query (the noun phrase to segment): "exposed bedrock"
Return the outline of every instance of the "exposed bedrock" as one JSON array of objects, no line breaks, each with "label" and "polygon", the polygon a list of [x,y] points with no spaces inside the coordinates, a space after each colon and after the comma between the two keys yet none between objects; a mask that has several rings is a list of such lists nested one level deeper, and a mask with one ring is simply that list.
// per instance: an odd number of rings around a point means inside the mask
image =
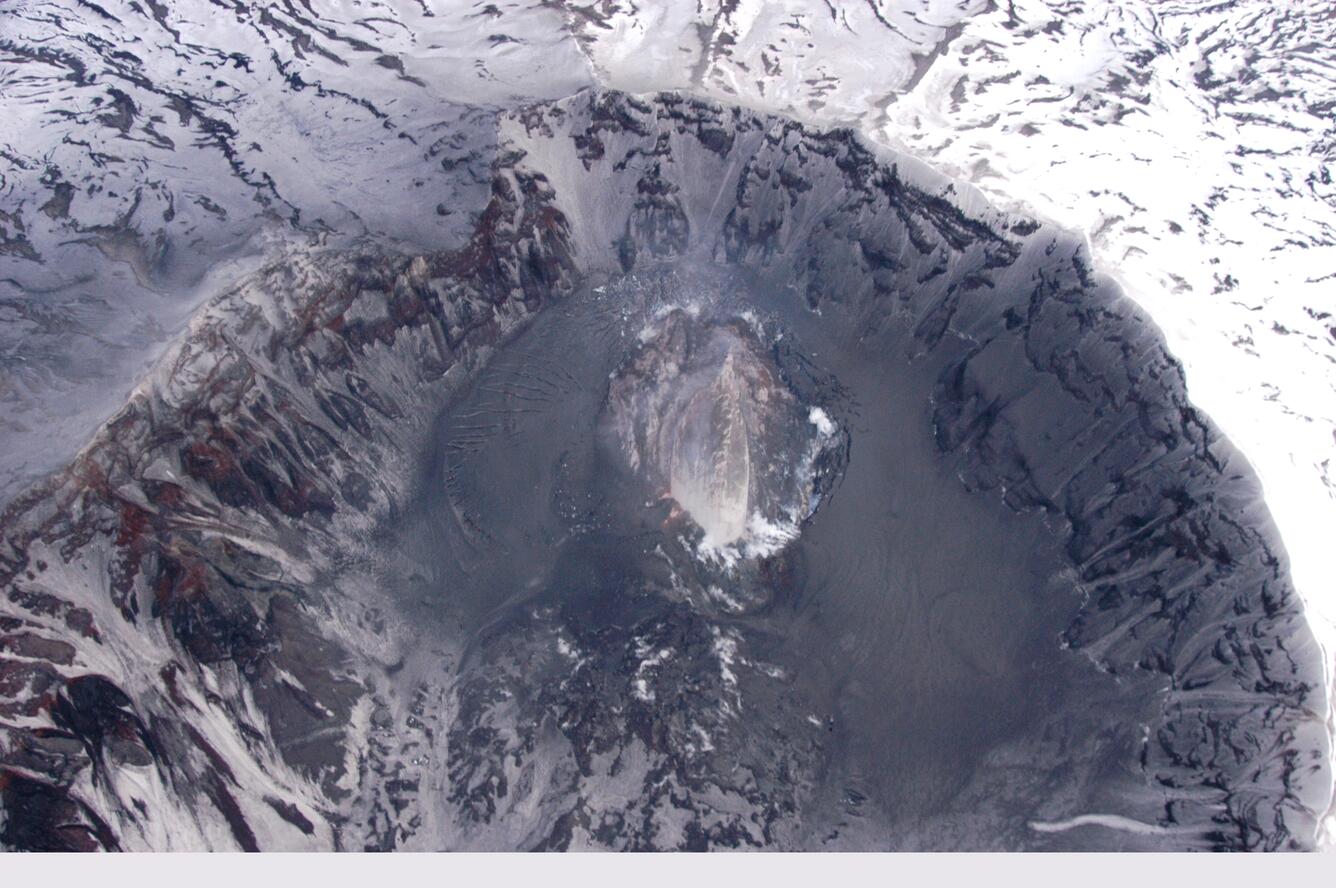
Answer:
[{"label": "exposed bedrock", "polygon": [[[713,847],[904,847],[883,799],[827,787],[857,726],[811,725],[800,686],[748,679],[779,604],[754,609],[767,623],[723,622],[724,607],[655,592],[670,582],[647,572],[644,597],[616,601],[634,613],[603,633],[604,594],[531,609],[476,636],[421,643],[384,589],[405,575],[450,597],[451,577],[419,575],[418,553],[400,551],[398,532],[425,476],[436,417],[542,311],[592,287],[697,269],[744,274],[756,293],[787,294],[821,328],[926,381],[920,406],[902,421],[921,429],[958,490],[1045,530],[1066,571],[1062,624],[1047,642],[1089,686],[1142,701],[1143,723],[1103,725],[1089,712],[986,754],[960,799],[1019,785],[1010,776],[1059,765],[1071,774],[997,801],[998,832],[982,835],[965,819],[918,847],[1309,848],[1331,792],[1321,663],[1256,480],[1243,459],[1187,401],[1181,371],[1150,322],[1091,267],[1081,243],[1033,220],[993,211],[975,193],[855,137],[688,98],[589,92],[501,117],[489,206],[463,249],[408,257],[377,249],[285,255],[209,304],[127,403],[70,465],[6,509],[0,546],[0,841],[12,848]],[[664,389],[674,434],[645,436],[643,388],[622,392],[633,443],[670,493],[724,543],[735,538],[755,492],[753,452],[735,443],[767,423],[799,442],[809,414],[769,381],[770,358],[743,328],[704,327],[696,390]],[[556,568],[553,583],[594,587],[623,567],[593,550]],[[784,586],[804,565],[781,555],[749,567],[749,582]],[[487,535],[462,508],[453,517],[483,554]],[[616,643],[597,658],[579,656],[597,632]],[[418,669],[436,645],[446,666]]]}]

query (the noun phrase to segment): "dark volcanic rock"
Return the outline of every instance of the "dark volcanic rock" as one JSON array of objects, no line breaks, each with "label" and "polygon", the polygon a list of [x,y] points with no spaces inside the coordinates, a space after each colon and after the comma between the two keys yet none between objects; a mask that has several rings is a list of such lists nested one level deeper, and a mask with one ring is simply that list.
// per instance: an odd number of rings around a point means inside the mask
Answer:
[{"label": "dark volcanic rock", "polygon": [[[429,414],[451,388],[441,377],[472,360],[476,344],[493,341],[561,288],[570,264],[559,215],[544,209],[551,197],[538,177],[498,170],[493,199],[473,241],[460,251],[411,259],[370,253],[286,259],[210,304],[161,368],[70,467],[14,503],[4,515],[3,568],[7,620],[33,630],[6,634],[4,660],[5,711],[50,721],[83,742],[92,770],[35,754],[40,728],[4,726],[6,757],[34,774],[9,778],[7,842],[17,847],[214,846],[220,839],[207,825],[211,804],[239,848],[255,849],[289,841],[260,834],[250,819],[272,813],[316,842],[330,841],[284,794],[293,792],[291,779],[272,774],[281,764],[307,776],[334,800],[344,796],[350,750],[362,742],[352,721],[366,664],[329,623],[332,608],[358,613],[366,603],[338,603],[334,589],[293,580],[344,554],[340,541],[393,508],[390,489],[406,477],[405,454],[415,451],[421,424],[395,422],[404,404]],[[118,767],[144,769],[176,806],[153,811],[134,784],[117,780]],[[107,816],[63,839],[43,835],[39,819],[96,810]],[[116,681],[79,671],[121,649],[135,652]],[[349,371],[376,352],[372,382]],[[64,569],[87,570],[88,581],[73,581]],[[258,757],[243,766],[235,755]]]}]

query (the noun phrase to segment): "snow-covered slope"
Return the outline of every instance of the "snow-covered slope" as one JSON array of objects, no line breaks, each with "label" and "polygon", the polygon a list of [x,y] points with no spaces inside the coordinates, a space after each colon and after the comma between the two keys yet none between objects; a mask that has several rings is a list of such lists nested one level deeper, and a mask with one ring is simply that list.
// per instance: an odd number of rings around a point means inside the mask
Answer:
[{"label": "snow-covered slope", "polygon": [[120,403],[153,357],[181,330],[195,307],[285,243],[365,235],[422,250],[460,244],[485,202],[492,129],[485,104],[507,102],[514,96],[559,96],[588,84],[583,61],[556,14],[539,6],[509,15],[505,28],[524,35],[524,50],[499,38],[497,16],[457,3],[432,11],[419,4],[19,2],[0,10],[0,304],[0,395],[7,409],[0,421],[6,444],[0,463],[0,497],[7,498],[64,462]]},{"label": "snow-covered slope", "polygon": [[[368,532],[403,505],[430,417],[488,347],[560,287],[566,255],[540,183],[498,170],[488,208],[468,244],[410,259],[377,251],[290,251],[207,303],[124,405],[66,468],[12,502],[3,514],[0,550],[0,727],[5,765],[0,774],[7,844],[41,850],[341,847],[339,807],[349,805],[364,783],[378,677],[397,654],[399,642],[386,636],[381,597],[358,563]],[[360,820],[343,842],[357,840]]]},{"label": "snow-covered slope", "polygon": [[422,255],[461,245],[489,201],[497,111],[520,100],[559,97],[593,83],[637,91],[676,88],[823,126],[850,125],[875,143],[900,148],[967,182],[1006,209],[1022,208],[1085,235],[1099,271],[1114,276],[1162,329],[1171,352],[1184,364],[1191,400],[1214,419],[1260,474],[1302,597],[1331,652],[1336,605],[1324,549],[1336,512],[1330,457],[1336,436],[1336,239],[1332,177],[1336,21],[1320,2],[890,2],[559,2],[157,3],[7,3],[0,15],[0,354],[1,498],[10,500],[31,481],[69,462],[212,296],[270,257],[356,240]]}]

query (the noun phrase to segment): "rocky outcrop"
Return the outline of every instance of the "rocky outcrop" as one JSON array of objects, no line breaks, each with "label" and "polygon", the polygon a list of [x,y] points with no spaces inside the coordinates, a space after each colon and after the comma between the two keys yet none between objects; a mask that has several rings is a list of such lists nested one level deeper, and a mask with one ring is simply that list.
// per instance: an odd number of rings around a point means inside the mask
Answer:
[{"label": "rocky outcrop", "polygon": [[357,634],[376,632],[370,603],[348,599],[326,576],[350,555],[349,542],[392,512],[401,500],[427,419],[482,353],[568,284],[572,270],[564,223],[541,176],[498,165],[489,204],[472,240],[461,250],[409,258],[374,251],[285,256],[206,307],[177,346],[70,467],[15,502],[4,515],[0,665],[5,845],[17,848],[269,848],[337,845],[335,810],[356,783],[368,660]]}]

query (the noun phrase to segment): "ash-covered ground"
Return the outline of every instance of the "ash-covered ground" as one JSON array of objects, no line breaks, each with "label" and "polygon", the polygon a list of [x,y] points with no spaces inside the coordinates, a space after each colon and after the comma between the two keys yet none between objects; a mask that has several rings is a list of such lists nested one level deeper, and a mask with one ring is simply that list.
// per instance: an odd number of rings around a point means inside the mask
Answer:
[{"label": "ash-covered ground", "polygon": [[[1113,727],[1146,718],[1144,689],[1120,693],[1058,642],[1081,603],[1053,533],[1037,514],[1021,520],[1001,504],[968,495],[932,436],[932,390],[941,366],[906,361],[904,331],[854,338],[842,312],[815,314],[790,292],[746,274],[693,266],[640,273],[579,292],[541,316],[495,356],[463,397],[444,412],[420,502],[404,523],[426,536],[416,549],[435,571],[404,588],[412,623],[433,652],[403,671],[406,680],[456,689],[459,706],[434,766],[452,794],[437,816],[451,828],[414,837],[422,847],[809,848],[1067,847],[1029,825],[1048,799],[1088,792],[1091,764],[1112,768],[1141,738]],[[752,495],[749,530],[730,546],[718,546],[644,463],[632,462],[606,417],[618,393],[653,383],[661,337],[709,340],[720,325],[741,325],[774,375],[770,403],[792,396],[809,431],[785,438],[783,428],[761,429],[754,490],[781,475],[800,496],[801,511],[764,518],[765,493]],[[1003,755],[1047,761],[1043,774],[999,765]]]}]

